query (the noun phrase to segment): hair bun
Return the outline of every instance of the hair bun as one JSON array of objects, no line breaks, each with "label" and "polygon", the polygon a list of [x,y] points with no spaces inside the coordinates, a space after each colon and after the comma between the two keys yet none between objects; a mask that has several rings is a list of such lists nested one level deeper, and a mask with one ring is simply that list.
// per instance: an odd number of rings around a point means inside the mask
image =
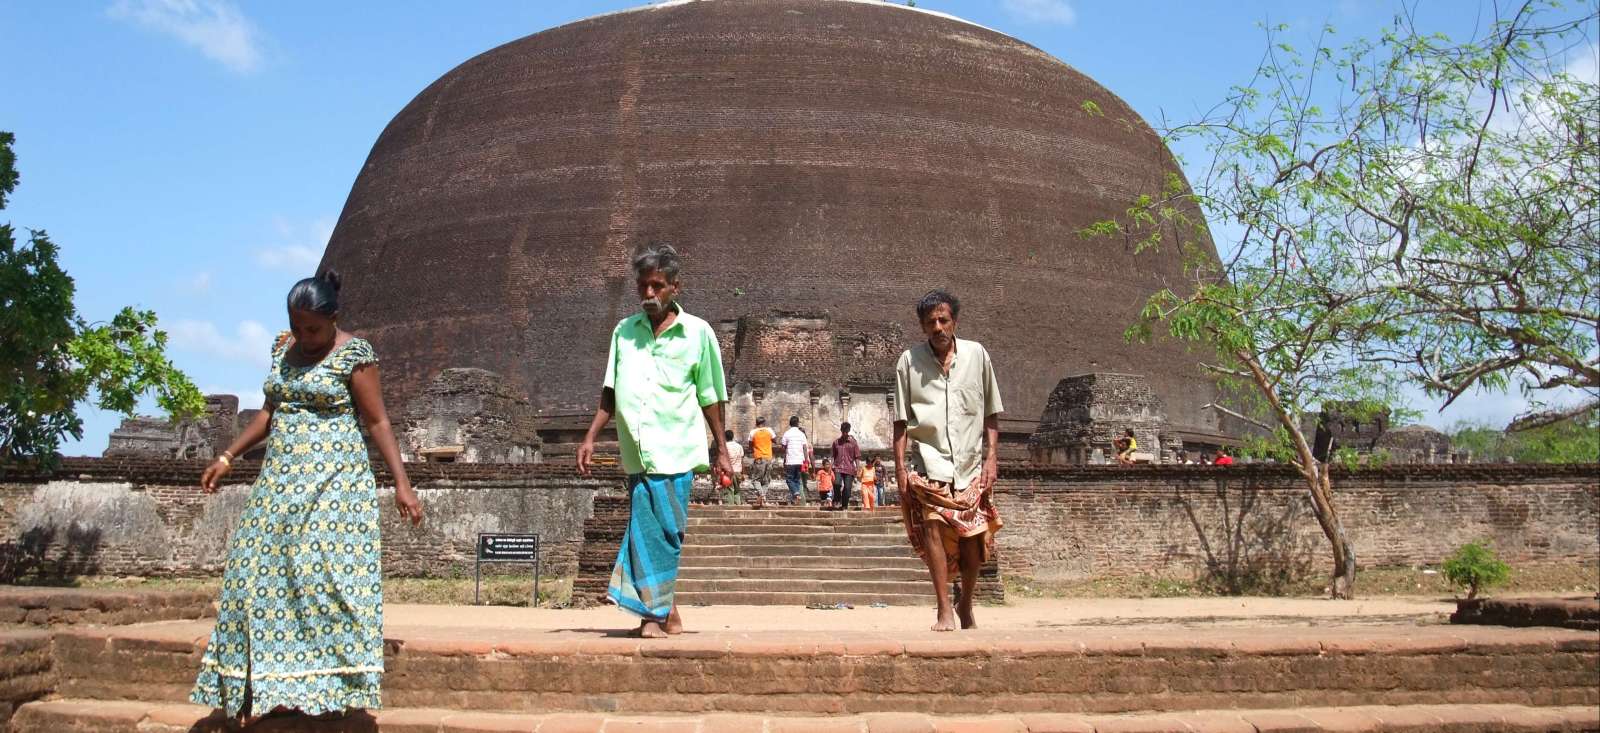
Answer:
[{"label": "hair bun", "polygon": [[342,278],[337,270],[330,268],[318,275],[317,278],[327,284],[336,294],[341,288]]}]

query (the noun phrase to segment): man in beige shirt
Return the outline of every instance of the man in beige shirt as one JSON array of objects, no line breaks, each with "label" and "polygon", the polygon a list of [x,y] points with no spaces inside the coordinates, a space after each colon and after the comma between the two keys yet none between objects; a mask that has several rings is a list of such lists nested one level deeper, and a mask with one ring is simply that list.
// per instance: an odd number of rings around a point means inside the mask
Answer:
[{"label": "man in beige shirt", "polygon": [[[976,628],[972,603],[979,568],[994,552],[994,534],[1003,526],[990,498],[997,475],[998,415],[1003,409],[993,366],[986,350],[977,342],[955,338],[960,303],[953,295],[937,289],[925,295],[917,306],[918,317],[927,340],[903,353],[896,364],[896,412],[893,446],[902,511],[910,542],[929,567],[938,605],[935,631],[953,631],[958,617],[962,629]],[[960,597],[953,610],[948,593],[950,575],[960,571]]]}]

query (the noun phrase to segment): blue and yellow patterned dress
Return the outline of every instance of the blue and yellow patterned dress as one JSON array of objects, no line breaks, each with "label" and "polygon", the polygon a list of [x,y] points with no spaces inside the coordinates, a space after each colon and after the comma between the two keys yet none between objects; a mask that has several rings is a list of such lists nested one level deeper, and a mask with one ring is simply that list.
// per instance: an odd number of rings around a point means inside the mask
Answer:
[{"label": "blue and yellow patterned dress", "polygon": [[253,714],[261,715],[280,705],[312,715],[348,709],[378,709],[383,666],[380,540],[376,487],[348,383],[354,368],[377,360],[369,343],[356,337],[334,348],[319,364],[300,368],[286,363],[287,338],[279,338],[265,387],[266,397],[276,403],[263,465],[230,542],[218,617],[190,700],[238,714],[249,698]]}]

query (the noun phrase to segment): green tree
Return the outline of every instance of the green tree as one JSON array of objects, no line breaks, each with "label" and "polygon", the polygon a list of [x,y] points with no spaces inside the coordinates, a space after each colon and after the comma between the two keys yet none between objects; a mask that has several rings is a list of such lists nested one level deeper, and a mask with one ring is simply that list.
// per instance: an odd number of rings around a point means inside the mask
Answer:
[{"label": "green tree", "polygon": [[[28,242],[18,245],[12,225],[0,224],[0,464],[30,460],[52,465],[62,437],[82,438],[82,421],[75,410],[78,403],[91,399],[101,408],[132,415],[139,397],[153,393],[159,405],[175,418],[198,416],[204,409],[204,399],[196,387],[165,355],[166,335],[157,329],[153,311],[124,308],[108,322],[90,323],[79,316],[73,303],[74,282],[58,265],[58,249],[43,230],[29,230]],[[14,134],[0,131],[0,211],[20,180],[15,164]]]},{"label": "green tree", "polygon": [[1475,460],[1483,462],[1498,462],[1508,459],[1518,463],[1600,463],[1600,414],[1592,412],[1587,415],[1523,430],[1508,432],[1480,423],[1459,423],[1449,431],[1454,449],[1471,451]]},{"label": "green tree", "polygon": [[[1374,410],[1398,403],[1401,381],[1412,380],[1450,401],[1474,387],[1545,389],[1563,387],[1599,389],[1600,249],[1596,242],[1597,193],[1596,85],[1563,72],[1571,48],[1587,47],[1582,33],[1597,20],[1592,8],[1582,18],[1551,20],[1552,6],[1531,1],[1467,42],[1421,32],[1405,15],[1380,37],[1333,50],[1328,28],[1309,55],[1276,41],[1276,28],[1254,77],[1200,119],[1160,130],[1169,142],[1184,141],[1207,152],[1191,191],[1178,176],[1131,203],[1124,216],[1087,226],[1084,235],[1123,238],[1137,251],[1159,248],[1182,252],[1188,283],[1153,295],[1128,334],[1132,340],[1163,334],[1203,344],[1218,354],[1206,365],[1241,409],[1218,408],[1259,425],[1270,436],[1258,450],[1273,451],[1300,471],[1333,554],[1332,596],[1353,597],[1356,558],[1333,501],[1329,468],[1315,458],[1305,432],[1323,403]],[[1522,425],[1571,411],[1541,410]],[[1220,262],[1213,256],[1212,233],[1223,243]]]}]

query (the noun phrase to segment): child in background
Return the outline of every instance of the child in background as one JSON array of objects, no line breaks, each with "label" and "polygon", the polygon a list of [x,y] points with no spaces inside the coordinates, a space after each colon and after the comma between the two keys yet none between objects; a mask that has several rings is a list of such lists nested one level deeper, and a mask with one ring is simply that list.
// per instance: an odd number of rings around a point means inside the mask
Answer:
[{"label": "child in background", "polygon": [[817,470],[815,476],[819,490],[821,506],[825,509],[830,505],[830,499],[834,483],[834,473],[830,459],[824,459]]},{"label": "child in background", "polygon": [[878,501],[877,475],[875,463],[868,460],[860,470],[861,493],[863,508],[870,511],[876,508]]}]

